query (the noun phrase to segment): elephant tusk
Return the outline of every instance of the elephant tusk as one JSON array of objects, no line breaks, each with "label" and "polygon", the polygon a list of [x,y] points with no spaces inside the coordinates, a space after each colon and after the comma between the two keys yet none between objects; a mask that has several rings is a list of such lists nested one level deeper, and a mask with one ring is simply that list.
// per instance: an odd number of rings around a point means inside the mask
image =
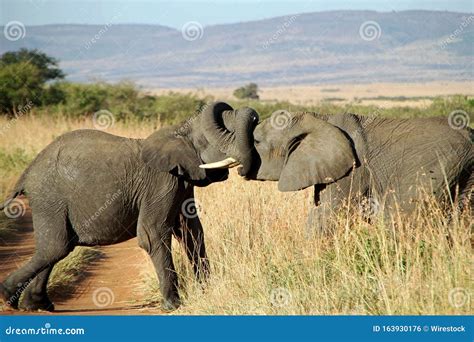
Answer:
[{"label": "elephant tusk", "polygon": [[216,162],[199,165],[200,168],[206,169],[225,168],[230,168],[239,165],[239,162],[235,159],[230,157],[223,160]]}]

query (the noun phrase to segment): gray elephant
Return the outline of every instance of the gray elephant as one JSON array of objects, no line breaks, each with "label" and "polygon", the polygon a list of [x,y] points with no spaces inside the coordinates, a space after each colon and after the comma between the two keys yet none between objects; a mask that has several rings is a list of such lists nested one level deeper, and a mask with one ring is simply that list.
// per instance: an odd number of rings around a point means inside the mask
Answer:
[{"label": "gray elephant", "polygon": [[416,208],[424,191],[443,200],[456,199],[461,207],[472,201],[474,153],[471,128],[457,129],[450,127],[446,118],[392,119],[359,116],[354,114],[320,115],[313,113],[291,113],[280,110],[258,125],[254,132],[255,150],[253,166],[245,176],[249,179],[278,181],[278,188],[282,191],[294,191],[314,186],[314,206],[311,210],[308,223],[313,228],[327,230],[329,214],[348,201],[359,206],[362,200],[370,205],[369,215],[378,210],[386,214],[396,210],[409,213]]},{"label": "gray elephant", "polygon": [[243,172],[248,172],[252,162],[247,152],[253,147],[252,132],[258,120],[256,113],[248,108],[234,110],[227,104],[220,102],[206,106],[201,112],[181,125],[161,129],[146,139],[130,139],[92,130],[79,130],[64,134],[51,143],[38,155],[21,176],[7,204],[20,194],[27,194],[32,211],[36,248],[33,258],[20,269],[10,274],[0,286],[0,297],[13,308],[18,308],[21,292],[26,288],[20,308],[35,310],[54,310],[53,305],[47,295],[46,285],[53,266],[77,246],[111,245],[137,236],[139,245],[150,255],[157,273],[163,298],[163,308],[167,310],[176,309],[180,304],[177,276],[174,268],[171,251],[172,235],[182,240],[197,277],[203,279],[208,271],[208,266],[201,223],[195,212],[186,213],[187,208],[193,205],[193,186],[203,186],[225,180],[229,170],[204,170],[198,166],[204,162],[214,162],[227,157],[227,163],[241,163]]}]

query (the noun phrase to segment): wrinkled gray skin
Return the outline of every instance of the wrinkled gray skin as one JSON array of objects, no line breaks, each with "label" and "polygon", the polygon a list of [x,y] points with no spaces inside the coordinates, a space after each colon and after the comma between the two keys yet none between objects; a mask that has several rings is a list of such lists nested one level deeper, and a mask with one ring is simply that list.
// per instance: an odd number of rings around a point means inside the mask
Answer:
[{"label": "wrinkled gray skin", "polygon": [[250,168],[250,160],[244,155],[252,147],[251,132],[259,120],[255,112],[245,108],[235,111],[226,103],[216,103],[205,108],[203,112],[181,125],[159,130],[146,139],[129,139],[93,130],[78,130],[60,136],[40,153],[22,175],[10,199],[22,193],[28,196],[32,210],[36,247],[35,254],[26,265],[11,274],[0,286],[0,294],[3,300],[15,309],[19,307],[18,301],[25,283],[30,283],[24,293],[21,308],[32,310],[53,310],[53,305],[47,295],[46,285],[53,266],[71,252],[75,246],[91,246],[115,244],[137,236],[140,246],[150,255],[157,273],[163,298],[163,308],[170,311],[180,305],[177,276],[174,268],[171,251],[172,235],[184,242],[187,254],[193,265],[197,277],[202,280],[206,277],[209,267],[205,249],[202,226],[193,207],[193,186],[203,186],[227,179],[228,170],[204,170],[198,167],[204,162],[214,162],[230,156],[241,162],[243,170]]},{"label": "wrinkled gray skin", "polygon": [[474,155],[471,129],[456,130],[450,127],[446,118],[417,119],[385,119],[346,114],[327,116],[311,113],[277,114],[259,124],[254,132],[256,152],[252,169],[246,176],[250,179],[278,181],[278,188],[282,191],[294,191],[314,186],[314,204],[308,220],[309,228],[327,231],[330,211],[338,209],[347,198],[358,206],[362,201],[370,204],[369,213],[382,210],[386,215],[392,213],[395,208],[408,213],[412,212],[417,206],[421,189],[447,201],[455,197],[461,207],[467,202],[472,202],[471,192],[474,185],[473,167]]}]

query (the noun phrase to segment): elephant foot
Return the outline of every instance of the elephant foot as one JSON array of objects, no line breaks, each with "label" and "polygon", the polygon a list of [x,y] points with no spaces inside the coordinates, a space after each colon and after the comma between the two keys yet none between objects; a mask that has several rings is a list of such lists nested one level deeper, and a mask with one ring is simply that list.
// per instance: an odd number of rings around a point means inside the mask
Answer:
[{"label": "elephant foot", "polygon": [[0,303],[1,303],[4,310],[17,310],[18,308],[19,296],[13,295],[7,289],[3,284],[0,284]]},{"label": "elephant foot", "polygon": [[55,307],[48,297],[45,297],[31,298],[35,296],[28,297],[30,296],[27,296],[27,297],[23,299],[21,304],[19,306],[21,310],[26,311],[46,311],[53,312],[55,309]]},{"label": "elephant foot", "polygon": [[177,298],[168,299],[164,299],[162,302],[161,306],[164,311],[169,312],[173,311],[179,308],[181,302],[178,296]]}]

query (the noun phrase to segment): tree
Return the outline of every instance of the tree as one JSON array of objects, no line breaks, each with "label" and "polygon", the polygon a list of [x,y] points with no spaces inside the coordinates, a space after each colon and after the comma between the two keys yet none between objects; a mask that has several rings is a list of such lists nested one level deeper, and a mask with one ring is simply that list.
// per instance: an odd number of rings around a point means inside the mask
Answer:
[{"label": "tree", "polygon": [[254,83],[250,83],[246,85],[235,90],[233,94],[236,98],[243,99],[259,99],[258,90],[258,85]]},{"label": "tree", "polygon": [[17,115],[27,103],[29,107],[33,105],[52,104],[60,102],[64,100],[64,94],[61,89],[57,87],[57,83],[46,83],[64,78],[64,73],[57,66],[57,60],[37,50],[32,50],[22,49],[15,52],[7,52],[0,57],[0,113],[14,114]]},{"label": "tree", "polygon": [[43,83],[40,70],[35,66],[27,62],[16,63],[0,67],[0,101],[1,111],[10,114],[17,114],[25,105],[30,104],[38,105],[41,101],[40,99],[43,89]]},{"label": "tree", "polygon": [[0,59],[0,67],[4,67],[4,66],[23,62],[27,62],[37,67],[40,72],[40,75],[43,82],[47,82],[53,80],[62,79],[65,75],[62,70],[58,68],[58,60],[45,54],[36,49],[30,50],[23,48],[18,51],[11,52],[7,52],[2,55]]}]

